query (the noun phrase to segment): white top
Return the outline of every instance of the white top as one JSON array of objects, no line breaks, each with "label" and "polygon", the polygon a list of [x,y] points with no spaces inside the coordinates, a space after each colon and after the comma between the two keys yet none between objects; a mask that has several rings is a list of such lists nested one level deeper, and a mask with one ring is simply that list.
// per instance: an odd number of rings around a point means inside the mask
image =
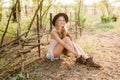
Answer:
[{"label": "white top", "polygon": [[[52,60],[50,61],[58,60],[62,57],[61,56],[57,58],[54,58],[53,50],[55,46],[57,43],[57,41],[55,39],[51,38],[50,43],[48,50],[46,54],[46,58]],[[53,28],[51,32],[56,31],[56,28]]]}]

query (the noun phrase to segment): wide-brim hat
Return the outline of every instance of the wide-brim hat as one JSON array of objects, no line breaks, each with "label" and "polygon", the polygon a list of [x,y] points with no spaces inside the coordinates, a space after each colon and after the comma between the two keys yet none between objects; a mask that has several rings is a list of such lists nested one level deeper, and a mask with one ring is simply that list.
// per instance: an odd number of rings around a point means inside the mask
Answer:
[{"label": "wide-brim hat", "polygon": [[59,13],[55,15],[52,21],[52,23],[55,27],[55,23],[57,19],[61,16],[63,16],[65,18],[66,24],[68,22],[68,18],[67,14],[63,13]]}]

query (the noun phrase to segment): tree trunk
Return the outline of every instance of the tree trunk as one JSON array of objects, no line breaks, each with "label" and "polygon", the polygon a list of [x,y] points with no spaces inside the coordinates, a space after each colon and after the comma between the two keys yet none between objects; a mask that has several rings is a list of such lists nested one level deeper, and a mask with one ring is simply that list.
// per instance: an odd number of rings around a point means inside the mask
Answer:
[{"label": "tree trunk", "polygon": [[39,6],[38,4],[37,10],[36,10],[32,19],[29,26],[28,25],[28,30],[25,36],[26,38],[28,35],[30,30],[34,20],[42,4],[42,1],[44,0],[40,1]]},{"label": "tree trunk", "polygon": [[78,26],[80,27],[81,26],[80,22],[80,18],[81,6],[81,2],[83,1],[80,0],[79,4],[78,13]]},{"label": "tree trunk", "polygon": [[106,8],[108,16],[109,15],[111,14],[110,7],[108,0],[102,0],[102,1]]},{"label": "tree trunk", "polygon": [[77,12],[75,12],[75,24],[76,36],[76,40],[77,38]]},{"label": "tree trunk", "polygon": [[94,15],[98,14],[97,13],[96,6],[96,2],[93,7],[95,9],[93,9],[94,11]]},{"label": "tree trunk", "polygon": [[17,33],[17,37],[20,41],[21,29],[20,25],[21,15],[21,11],[20,4],[20,0],[18,0],[18,24]]},{"label": "tree trunk", "polygon": [[[3,41],[8,29],[9,23],[13,12],[11,11],[7,24],[4,32],[2,36],[1,41],[0,47],[2,47]],[[16,8],[17,2],[17,0],[14,6],[14,8]]]},{"label": "tree trunk", "polygon": [[52,13],[50,13],[50,33],[52,30]]},{"label": "tree trunk", "polygon": [[[40,35],[39,37],[40,33],[40,29],[39,25],[40,27],[39,22],[39,15],[37,13],[37,30],[38,40],[38,44],[40,44]],[[41,45],[38,45],[38,49],[39,57],[41,56],[40,53],[41,55],[40,46]]]},{"label": "tree trunk", "polygon": [[2,4],[1,0],[0,1],[0,23],[2,19]]},{"label": "tree trunk", "polygon": [[[13,17],[12,21],[15,22],[17,22],[16,12],[16,8],[17,7],[12,7]],[[12,0],[13,6],[14,6],[14,0]]]},{"label": "tree trunk", "polygon": [[42,29],[42,12],[43,2],[44,0],[41,1],[40,12],[40,29]]},{"label": "tree trunk", "polygon": [[27,17],[28,13],[27,8],[27,4],[25,4],[25,14]]},{"label": "tree trunk", "polygon": [[80,0],[79,4],[78,13],[78,23],[80,34],[81,37],[81,30],[82,32],[80,20],[80,16],[82,4],[82,0]]}]

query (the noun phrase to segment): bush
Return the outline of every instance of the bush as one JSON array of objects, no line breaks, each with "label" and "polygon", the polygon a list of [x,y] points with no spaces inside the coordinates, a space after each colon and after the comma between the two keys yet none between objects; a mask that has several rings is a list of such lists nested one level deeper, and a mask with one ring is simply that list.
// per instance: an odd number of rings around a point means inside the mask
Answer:
[{"label": "bush", "polygon": [[25,75],[21,74],[23,73],[21,71],[20,73],[16,75],[16,76],[11,78],[10,80],[27,80],[29,78],[29,74],[28,73]]},{"label": "bush", "polygon": [[107,15],[102,15],[101,18],[101,22],[103,23],[116,22],[117,20],[117,16],[113,14],[114,15],[105,16]]},{"label": "bush", "polygon": [[84,24],[85,23],[87,18],[86,17],[81,15],[80,17],[80,21],[83,26]]},{"label": "bush", "polygon": [[115,24],[111,23],[99,23],[101,24],[97,24],[96,27],[103,31],[107,31],[114,28],[115,26]]}]

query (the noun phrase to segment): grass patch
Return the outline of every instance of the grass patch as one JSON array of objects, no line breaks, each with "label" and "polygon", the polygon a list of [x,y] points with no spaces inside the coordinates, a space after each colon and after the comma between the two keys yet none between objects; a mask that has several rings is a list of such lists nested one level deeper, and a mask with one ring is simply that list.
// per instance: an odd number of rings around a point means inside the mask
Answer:
[{"label": "grass patch", "polygon": [[111,30],[111,32],[113,32],[119,35],[120,37],[120,19],[116,24],[114,28],[114,29]]},{"label": "grass patch", "polygon": [[91,39],[93,38],[89,39],[88,41],[80,39],[77,39],[76,41],[85,52],[89,54],[93,54],[97,52],[96,49],[96,43],[95,45],[94,40]]},{"label": "grass patch", "polygon": [[[13,23],[12,20],[9,24],[7,32],[5,36],[5,39],[8,40],[12,40],[16,38],[17,38],[17,31],[18,23]],[[30,20],[21,20],[21,34],[27,31],[29,23],[30,23]],[[0,22],[1,27],[0,28],[1,32],[0,30],[0,41],[3,34],[3,30],[4,32],[6,27],[6,22]],[[30,35],[32,35],[33,34],[32,27],[29,34]]]},{"label": "grass patch", "polygon": [[115,25],[115,23],[101,23],[94,26],[98,29],[98,30],[105,31],[105,32],[110,30],[113,29],[114,29]]}]

